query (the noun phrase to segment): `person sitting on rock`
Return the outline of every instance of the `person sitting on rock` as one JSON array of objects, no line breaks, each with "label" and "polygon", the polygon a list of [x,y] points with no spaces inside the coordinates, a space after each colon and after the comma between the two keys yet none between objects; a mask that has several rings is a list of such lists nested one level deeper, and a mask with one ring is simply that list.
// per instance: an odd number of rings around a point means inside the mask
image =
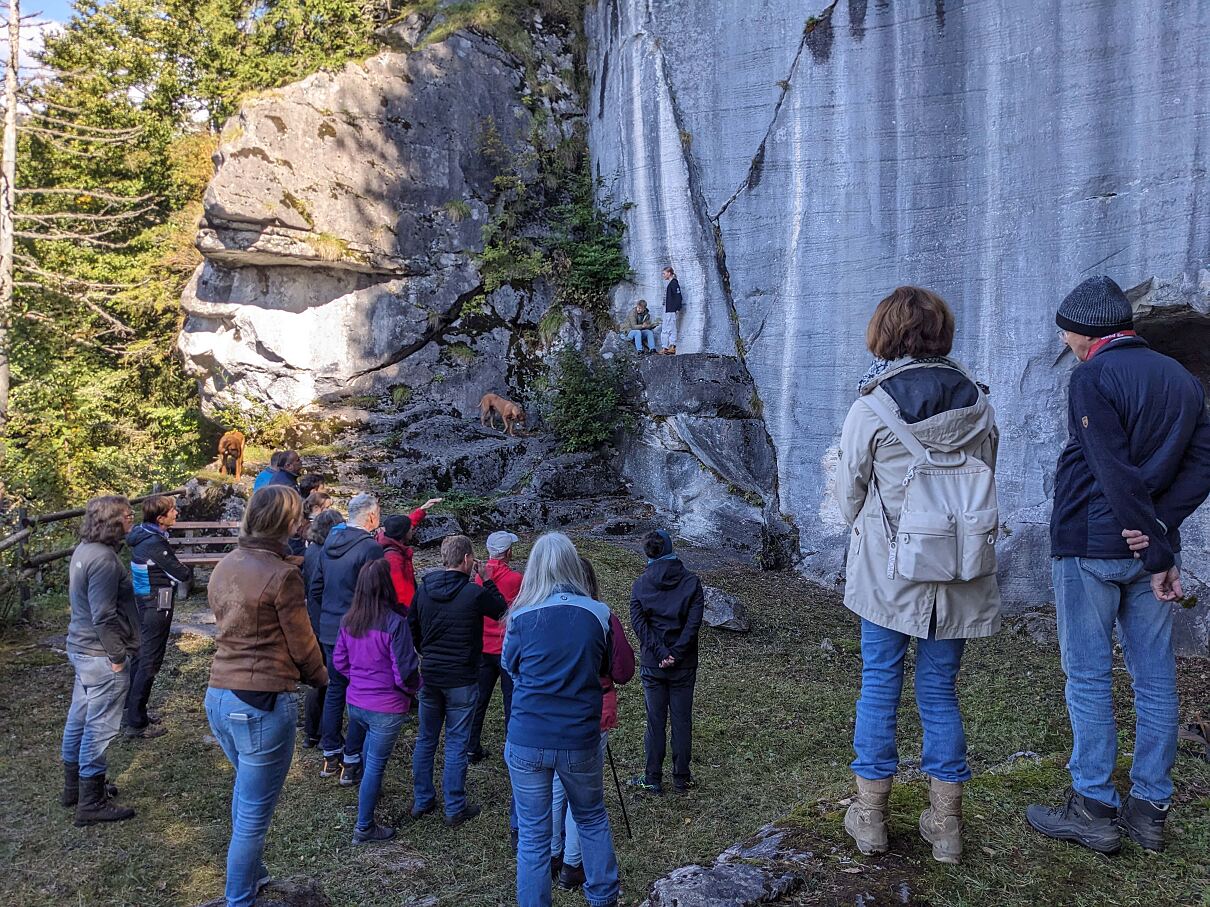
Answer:
[{"label": "person sitting on rock", "polygon": [[390,567],[392,581],[396,592],[398,614],[405,616],[412,603],[416,590],[416,580],[413,562],[413,550],[411,546],[417,529],[431,508],[442,502],[443,498],[434,498],[427,501],[408,516],[396,515],[387,518],[376,535],[376,539],[383,549],[385,557]]},{"label": "person sitting on rock", "polygon": [[648,351],[654,352],[656,348],[655,330],[659,323],[652,320],[647,304],[646,299],[639,299],[635,307],[629,314],[621,326],[621,331],[626,338],[634,343],[637,352],[643,353],[643,341],[646,341]]},{"label": "person sitting on rock", "polygon": [[693,782],[690,770],[693,696],[698,664],[698,636],[704,615],[704,592],[699,577],[686,569],[674,551],[671,536],[663,529],[648,533],[643,542],[648,561],[647,570],[633,583],[630,609],[633,627],[641,645],[641,679],[646,703],[647,721],[644,742],[646,757],[645,776],[632,782],[650,794],[662,795],[662,768],[666,752],[666,736],[670,714],[674,790],[679,794],[687,793]]}]

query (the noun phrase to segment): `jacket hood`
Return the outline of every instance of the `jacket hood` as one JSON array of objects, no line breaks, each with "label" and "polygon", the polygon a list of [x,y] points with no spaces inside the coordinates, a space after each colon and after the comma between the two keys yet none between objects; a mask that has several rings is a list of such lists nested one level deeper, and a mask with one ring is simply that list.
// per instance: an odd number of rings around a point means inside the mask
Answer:
[{"label": "jacket hood", "polygon": [[656,589],[669,590],[677,588],[683,581],[687,573],[682,562],[676,558],[663,558],[652,561],[645,572],[644,576]]},{"label": "jacket hood", "polygon": [[143,523],[140,523],[132,528],[126,537],[126,544],[132,548],[150,536],[155,536],[161,539],[164,537]]},{"label": "jacket hood", "polygon": [[324,545],[325,552],[336,558],[342,557],[348,553],[360,544],[366,541],[377,544],[369,533],[358,527],[342,524],[333,528]]},{"label": "jacket hood", "polygon": [[380,532],[376,537],[378,543],[384,550],[396,550],[406,557],[411,547],[400,540],[394,539]]},{"label": "jacket hood", "polygon": [[[918,439],[927,447],[942,451],[951,451],[967,447],[994,429],[994,411],[985,394],[977,387],[961,365],[951,360],[941,363],[915,363],[910,360],[902,360],[874,379],[864,388],[864,393],[876,393],[900,413]],[[933,413],[917,421],[913,418],[918,412]],[[919,400],[921,394],[929,396],[927,401]]]},{"label": "jacket hood", "polygon": [[422,584],[427,594],[433,601],[444,602],[454,599],[470,581],[470,577],[462,572],[454,570],[442,570],[427,574],[423,579]]}]

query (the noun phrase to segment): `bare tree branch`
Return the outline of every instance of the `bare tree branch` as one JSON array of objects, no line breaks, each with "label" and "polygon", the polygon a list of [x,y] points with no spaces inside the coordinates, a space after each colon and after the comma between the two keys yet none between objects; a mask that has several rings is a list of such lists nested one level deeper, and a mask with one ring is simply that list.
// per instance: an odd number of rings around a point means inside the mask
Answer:
[{"label": "bare tree branch", "polygon": [[15,219],[32,221],[38,223],[48,223],[65,220],[69,221],[108,222],[135,219],[157,210],[156,206],[148,205],[135,210],[106,213],[50,212],[18,212],[14,214]]},{"label": "bare tree branch", "polygon": [[94,235],[89,235],[72,232],[41,233],[26,231],[14,231],[14,237],[25,239],[47,241],[69,241],[100,248],[119,250],[130,248],[128,243],[118,243],[102,240],[97,238],[116,231],[117,227],[113,230],[101,231]]},{"label": "bare tree branch", "polygon": [[53,293],[67,299],[81,302],[96,314],[114,327],[117,332],[124,336],[134,336],[136,332],[122,321],[85,296],[79,296],[66,293],[36,281],[14,281],[14,286],[29,289],[38,289]]},{"label": "bare tree branch", "polygon": [[144,132],[144,128],[140,126],[113,129],[109,128],[94,126],[54,117],[39,111],[34,111],[30,116],[61,126],[97,133],[103,136],[111,136],[125,138],[133,138]]},{"label": "bare tree branch", "polygon": [[15,260],[23,271],[48,280],[77,288],[85,292],[125,291],[139,288],[151,282],[150,277],[141,281],[129,283],[113,283],[94,281],[75,276],[47,270],[41,268],[33,257],[20,253],[16,253]]},{"label": "bare tree branch", "polygon": [[38,135],[44,138],[54,140],[67,140],[79,142],[85,142],[97,145],[113,145],[126,144],[138,135],[137,132],[130,136],[121,137],[109,136],[97,136],[81,135],[57,129],[35,126],[25,124],[18,127],[21,132]]},{"label": "bare tree branch", "polygon": [[116,203],[137,204],[148,202],[157,198],[154,194],[150,193],[139,196],[124,196],[107,193],[100,190],[69,187],[55,187],[33,188],[17,187],[15,191],[17,195],[59,195],[86,196]]},{"label": "bare tree branch", "polygon": [[20,314],[23,319],[47,325],[53,329],[55,333],[74,343],[98,349],[116,356],[122,356],[126,354],[125,350],[111,347],[98,343],[91,339],[70,333],[60,327],[56,321],[48,316],[37,312],[28,311]]}]

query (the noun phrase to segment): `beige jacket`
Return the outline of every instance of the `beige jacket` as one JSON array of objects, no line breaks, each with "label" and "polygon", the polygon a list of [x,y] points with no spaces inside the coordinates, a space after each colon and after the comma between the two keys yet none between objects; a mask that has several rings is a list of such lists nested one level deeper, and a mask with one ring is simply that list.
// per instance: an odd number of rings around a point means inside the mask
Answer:
[{"label": "beige jacket", "polygon": [[[845,606],[875,624],[919,638],[927,637],[935,613],[935,638],[942,639],[985,637],[995,634],[1000,628],[1000,595],[995,575],[968,582],[922,583],[887,577],[889,546],[878,497],[872,483],[876,481],[894,533],[904,498],[903,479],[914,458],[868,407],[859,400],[851,407],[842,430],[836,492],[841,513],[852,528],[846,568]],[[961,450],[980,459],[994,470],[999,436],[993,409],[981,390],[974,405],[945,411],[910,426],[926,448],[944,451]],[[898,414],[899,405],[880,385],[892,376],[929,365],[902,360],[865,386],[862,393],[875,393]]]}]

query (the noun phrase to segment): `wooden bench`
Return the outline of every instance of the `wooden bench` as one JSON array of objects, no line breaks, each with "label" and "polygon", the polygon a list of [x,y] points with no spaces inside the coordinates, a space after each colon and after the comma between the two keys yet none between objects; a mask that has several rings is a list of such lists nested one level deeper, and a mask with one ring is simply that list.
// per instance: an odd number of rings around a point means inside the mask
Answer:
[{"label": "wooden bench", "polygon": [[208,522],[178,521],[172,528],[168,543],[175,548],[214,549],[219,550],[205,550],[199,553],[177,553],[181,563],[189,565],[214,565],[234,548],[238,540],[239,522]]}]

